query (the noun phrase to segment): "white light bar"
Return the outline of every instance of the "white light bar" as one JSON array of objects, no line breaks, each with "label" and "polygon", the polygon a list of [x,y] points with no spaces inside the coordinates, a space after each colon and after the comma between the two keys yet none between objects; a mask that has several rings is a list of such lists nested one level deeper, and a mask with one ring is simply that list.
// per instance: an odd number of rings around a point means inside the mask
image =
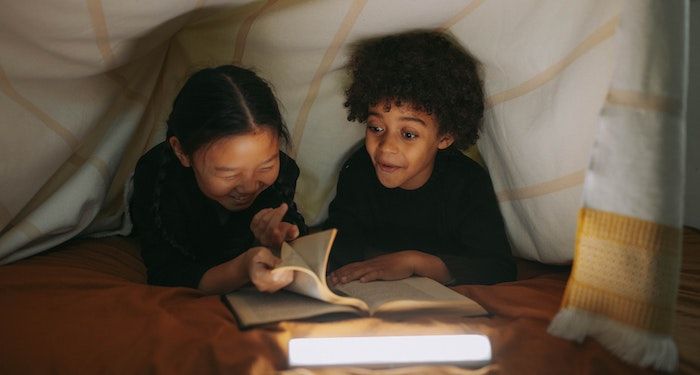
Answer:
[{"label": "white light bar", "polygon": [[474,334],[460,334],[456,335],[387,336],[364,337],[302,338],[291,339],[289,343],[289,367],[300,367],[339,366],[385,367],[425,364],[452,365],[467,367],[480,367],[489,363],[491,359],[491,345],[487,336]]}]

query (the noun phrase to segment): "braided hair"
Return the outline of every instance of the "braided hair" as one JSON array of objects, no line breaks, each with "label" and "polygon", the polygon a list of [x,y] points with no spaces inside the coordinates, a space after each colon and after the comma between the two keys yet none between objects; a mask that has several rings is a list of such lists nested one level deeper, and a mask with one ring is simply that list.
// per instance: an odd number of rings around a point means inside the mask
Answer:
[{"label": "braided hair", "polygon": [[[231,65],[224,65],[219,67],[202,69],[190,76],[176,97],[172,110],[168,118],[166,138],[177,137],[184,154],[190,157],[199,149],[227,136],[250,133],[261,127],[269,128],[278,138],[284,146],[290,144],[290,137],[285,123],[281,115],[278,104],[270,85],[251,70]],[[194,258],[193,254],[171,236],[163,222],[161,211],[161,198],[162,186],[167,174],[167,165],[176,159],[174,151],[169,145],[164,148],[153,196],[152,212],[155,220],[155,225],[161,236],[173,247],[189,258]]]}]

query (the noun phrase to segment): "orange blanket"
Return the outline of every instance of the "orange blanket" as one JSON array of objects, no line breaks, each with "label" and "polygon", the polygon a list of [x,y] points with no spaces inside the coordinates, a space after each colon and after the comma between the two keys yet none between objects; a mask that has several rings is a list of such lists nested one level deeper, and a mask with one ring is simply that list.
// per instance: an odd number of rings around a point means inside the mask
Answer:
[{"label": "orange blanket", "polygon": [[[520,281],[491,286],[457,286],[456,290],[478,301],[493,315],[479,318],[465,318],[448,321],[425,317],[392,322],[369,318],[330,322],[285,322],[270,327],[240,331],[230,313],[216,296],[205,296],[193,289],[156,287],[144,284],[145,272],[137,246],[128,238],[113,237],[101,239],[74,240],[51,251],[0,268],[0,374],[50,373],[269,373],[277,371],[288,373],[309,373],[301,369],[286,369],[286,344],[291,337],[372,334],[407,334],[465,332],[480,332],[489,335],[493,346],[493,363],[479,370],[468,370],[451,367],[416,367],[388,370],[392,373],[506,373],[536,374],[593,373],[638,374],[647,371],[624,363],[609,353],[592,339],[579,344],[554,337],[546,333],[547,325],[558,309],[568,274],[568,267],[550,267],[521,262]],[[687,228],[684,252],[685,256],[678,305],[676,337],[681,357],[680,373],[699,372],[700,302],[700,233]],[[342,369],[315,369],[317,373],[366,373],[370,370],[346,368]]]}]

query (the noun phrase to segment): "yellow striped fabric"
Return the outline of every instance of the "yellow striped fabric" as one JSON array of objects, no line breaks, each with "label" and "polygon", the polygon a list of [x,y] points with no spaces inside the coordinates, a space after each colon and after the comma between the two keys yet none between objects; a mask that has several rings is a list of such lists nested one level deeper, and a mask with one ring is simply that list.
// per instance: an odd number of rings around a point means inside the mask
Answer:
[{"label": "yellow striped fabric", "polygon": [[496,193],[499,202],[504,202],[514,200],[521,200],[541,196],[582,185],[584,182],[586,170],[579,170],[572,173],[567,174],[560,177],[533,185],[515,189],[501,190]]},{"label": "yellow striped fabric", "polygon": [[677,115],[680,111],[682,103],[679,99],[666,96],[652,95],[636,91],[612,89],[607,93],[606,104],[617,106],[625,106],[645,110],[663,112]]},{"label": "yellow striped fabric", "polygon": [[573,268],[562,303],[562,308],[574,308],[605,316],[621,323],[657,334],[671,334],[679,278],[683,230],[635,218],[589,208],[582,208],[579,217]]}]

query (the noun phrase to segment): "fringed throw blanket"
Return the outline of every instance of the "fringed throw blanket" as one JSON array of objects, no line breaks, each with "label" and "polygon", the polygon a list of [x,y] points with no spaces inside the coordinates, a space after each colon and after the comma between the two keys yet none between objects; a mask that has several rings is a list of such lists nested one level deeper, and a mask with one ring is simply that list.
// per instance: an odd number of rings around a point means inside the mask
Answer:
[{"label": "fringed throw blanket", "polygon": [[[627,361],[665,371],[675,370],[678,360],[677,349],[671,337],[681,263],[684,171],[685,85],[687,78],[687,1],[627,1],[623,10],[616,37],[620,46],[617,65],[602,115],[598,134],[585,180],[583,205],[579,217],[572,274],[567,286],[561,309],[549,328],[550,333],[571,339],[581,340],[588,335],[595,337],[604,345]],[[641,65],[639,56],[648,56]]]}]

